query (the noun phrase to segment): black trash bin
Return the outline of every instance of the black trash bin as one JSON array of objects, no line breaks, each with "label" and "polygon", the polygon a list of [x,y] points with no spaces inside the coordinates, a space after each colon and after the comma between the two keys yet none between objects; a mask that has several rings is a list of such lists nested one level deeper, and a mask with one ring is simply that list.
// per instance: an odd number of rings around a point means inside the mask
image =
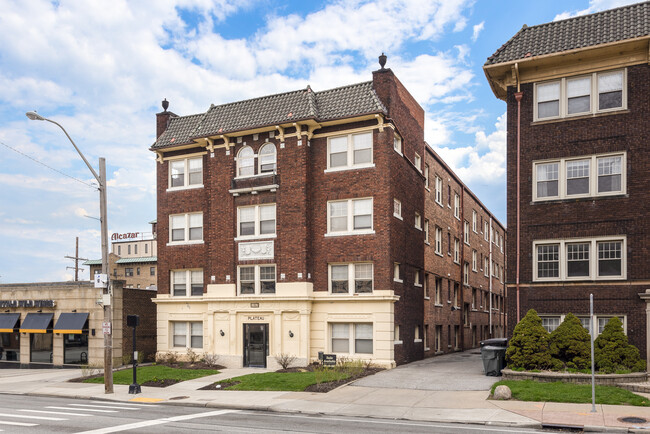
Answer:
[{"label": "black trash bin", "polygon": [[481,348],[487,345],[492,346],[498,346],[507,347],[508,342],[508,338],[489,338],[491,339],[484,340],[480,342],[480,346]]},{"label": "black trash bin", "polygon": [[486,376],[501,376],[501,371],[505,366],[505,357],[506,347],[504,346],[486,345],[481,347],[481,356],[483,363],[484,371]]}]

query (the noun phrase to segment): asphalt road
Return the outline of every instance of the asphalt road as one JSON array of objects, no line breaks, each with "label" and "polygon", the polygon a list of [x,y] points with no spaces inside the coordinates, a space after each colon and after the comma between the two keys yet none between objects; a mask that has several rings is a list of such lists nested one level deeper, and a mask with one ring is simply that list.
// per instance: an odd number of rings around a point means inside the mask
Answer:
[{"label": "asphalt road", "polygon": [[412,421],[328,416],[318,416],[219,409],[162,404],[128,403],[0,394],[0,431],[11,433],[87,433],[99,434],[118,432],[151,433],[161,434],[168,433],[224,432],[231,433],[272,433],[281,432],[304,433],[415,433],[525,433],[546,432],[532,429],[514,429],[494,426],[442,424]]}]

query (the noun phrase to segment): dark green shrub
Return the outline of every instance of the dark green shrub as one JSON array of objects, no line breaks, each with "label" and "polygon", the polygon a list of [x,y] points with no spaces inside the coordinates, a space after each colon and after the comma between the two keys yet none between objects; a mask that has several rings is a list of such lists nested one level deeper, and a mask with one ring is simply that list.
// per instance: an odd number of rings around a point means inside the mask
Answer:
[{"label": "dark green shrub", "polygon": [[569,312],[559,327],[550,334],[550,340],[549,345],[550,353],[554,360],[561,363],[554,363],[554,370],[557,366],[561,369],[573,369],[578,370],[590,368],[591,363],[590,350],[590,336],[577,317]]},{"label": "dark green shrub", "polygon": [[595,362],[597,370],[604,373],[613,373],[617,371],[629,369],[636,372],[645,370],[645,364],[640,358],[638,349],[634,346],[628,343],[628,339],[623,330],[621,321],[616,316],[609,320],[602,333],[596,338],[594,346],[595,358]]},{"label": "dark green shrub", "polygon": [[506,358],[509,367],[513,369],[522,368],[527,370],[538,369],[549,369],[554,365],[549,350],[549,334],[542,325],[542,321],[535,310],[531,309],[527,313],[515,327],[513,334],[506,352]]}]

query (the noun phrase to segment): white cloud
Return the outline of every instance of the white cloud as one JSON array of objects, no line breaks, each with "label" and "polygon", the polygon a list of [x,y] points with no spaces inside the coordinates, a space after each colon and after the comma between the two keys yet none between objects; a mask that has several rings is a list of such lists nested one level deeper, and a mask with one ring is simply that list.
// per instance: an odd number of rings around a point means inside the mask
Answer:
[{"label": "white cloud", "polygon": [[485,22],[483,20],[482,22],[478,24],[473,26],[473,30],[472,39],[473,42],[476,42],[479,36],[479,35],[484,28],[484,26]]},{"label": "white cloud", "polygon": [[630,4],[638,3],[640,0],[590,0],[588,8],[582,10],[566,11],[556,15],[552,21],[556,21],[571,18],[577,16],[585,15],[605,10],[611,9]]}]

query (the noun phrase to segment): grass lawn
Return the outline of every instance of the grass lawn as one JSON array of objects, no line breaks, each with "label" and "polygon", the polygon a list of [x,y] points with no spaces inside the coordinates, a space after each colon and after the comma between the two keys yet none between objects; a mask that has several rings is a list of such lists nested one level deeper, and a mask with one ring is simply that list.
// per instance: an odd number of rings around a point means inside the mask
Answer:
[{"label": "grass lawn", "polygon": [[[139,384],[154,380],[158,381],[162,380],[171,379],[183,381],[220,373],[216,370],[206,369],[191,369],[173,368],[165,366],[152,365],[137,368],[137,379]],[[132,384],[132,369],[126,369],[114,372],[113,377],[114,384],[119,384],[128,385]],[[105,378],[101,377],[88,379],[84,380],[85,383],[103,383]]]},{"label": "grass lawn", "polygon": [[[524,401],[579,403],[591,403],[591,384],[574,384],[559,382],[545,383],[528,380],[518,381],[510,380],[496,382],[492,388],[492,394],[497,385],[506,385],[511,389],[513,399]],[[650,401],[642,396],[633,393],[627,390],[611,386],[597,386],[595,391],[596,403],[601,404],[619,405],[650,406]]]},{"label": "grass lawn", "polygon": [[349,374],[335,370],[327,370],[323,372],[284,372],[280,373],[276,372],[253,374],[237,377],[222,381],[219,383],[230,383],[239,381],[241,383],[228,387],[228,390],[265,391],[303,391],[309,386],[314,384],[340,380],[348,378]]}]

